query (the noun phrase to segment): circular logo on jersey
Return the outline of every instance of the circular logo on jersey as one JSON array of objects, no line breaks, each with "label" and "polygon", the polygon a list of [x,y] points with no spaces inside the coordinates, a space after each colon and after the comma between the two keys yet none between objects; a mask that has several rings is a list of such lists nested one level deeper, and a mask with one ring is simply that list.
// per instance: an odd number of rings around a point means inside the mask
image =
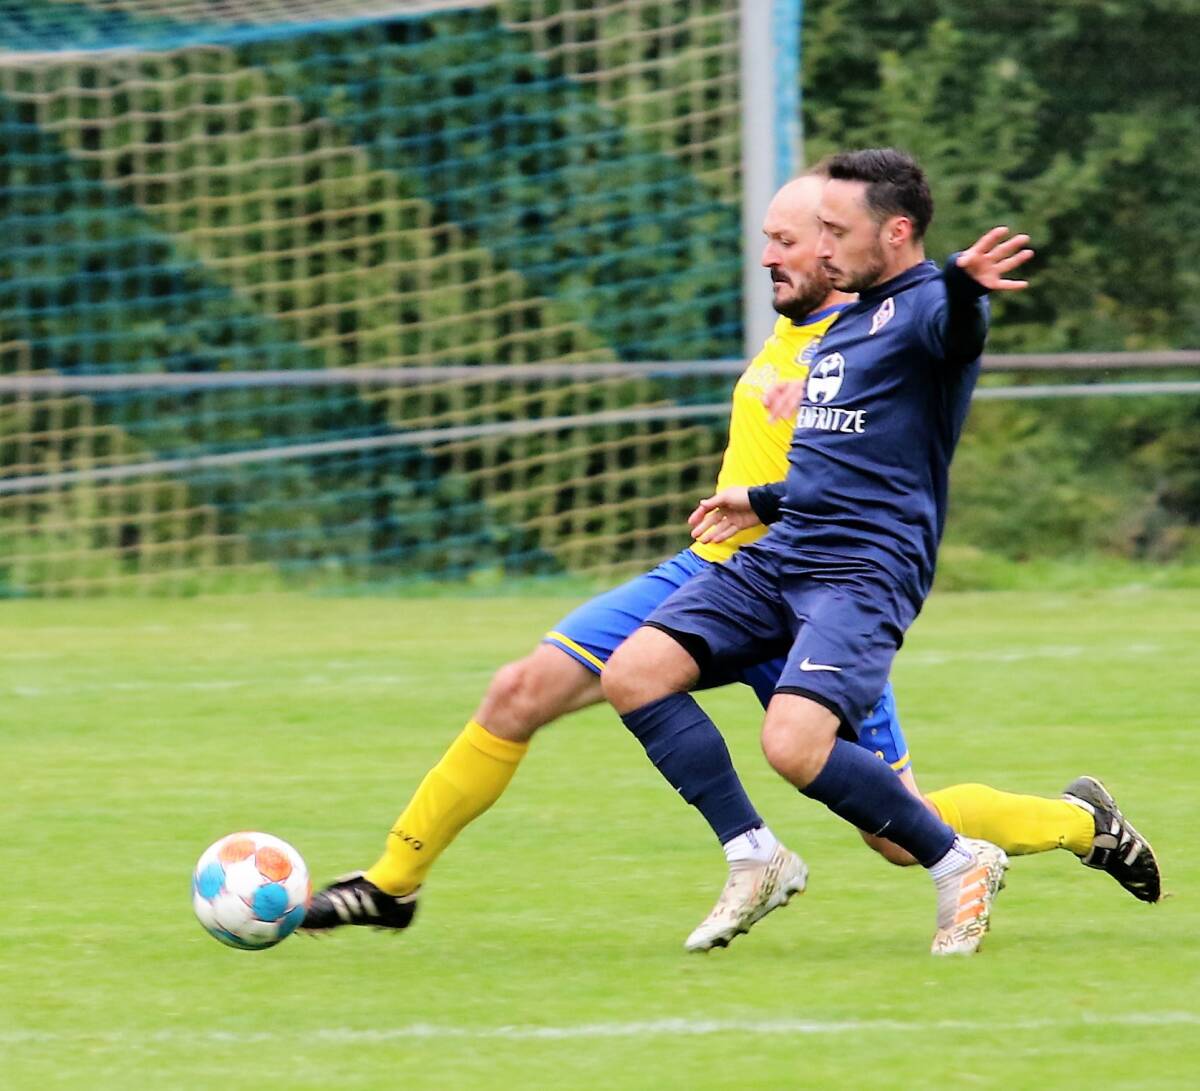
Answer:
[{"label": "circular logo on jersey", "polygon": [[835,352],[824,357],[813,368],[807,380],[806,393],[809,400],[817,404],[828,404],[837,396],[843,383],[845,362],[843,355]]},{"label": "circular logo on jersey", "polygon": [[811,364],[816,357],[820,343],[820,337],[816,337],[807,343],[795,359],[796,363],[807,366]]}]

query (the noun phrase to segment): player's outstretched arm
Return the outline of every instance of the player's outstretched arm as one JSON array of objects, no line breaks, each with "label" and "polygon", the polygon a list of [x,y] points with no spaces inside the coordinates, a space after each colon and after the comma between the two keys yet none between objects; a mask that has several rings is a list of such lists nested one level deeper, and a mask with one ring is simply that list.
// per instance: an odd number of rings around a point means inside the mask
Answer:
[{"label": "player's outstretched arm", "polygon": [[977,359],[983,350],[988,328],[988,309],[984,298],[990,291],[1017,291],[1026,288],[1029,282],[1009,279],[1006,274],[1031,259],[1034,251],[1024,245],[1030,238],[1022,233],[1008,238],[1009,228],[1001,226],[989,230],[970,247],[948,260],[942,273],[947,297],[945,307],[932,313],[932,323],[924,329],[925,343],[935,355],[952,364],[961,365]]},{"label": "player's outstretched arm", "polygon": [[688,519],[692,537],[700,543],[720,543],[741,531],[760,524],[760,520],[750,503],[748,487],[736,486],[723,489],[714,495],[700,500]]}]

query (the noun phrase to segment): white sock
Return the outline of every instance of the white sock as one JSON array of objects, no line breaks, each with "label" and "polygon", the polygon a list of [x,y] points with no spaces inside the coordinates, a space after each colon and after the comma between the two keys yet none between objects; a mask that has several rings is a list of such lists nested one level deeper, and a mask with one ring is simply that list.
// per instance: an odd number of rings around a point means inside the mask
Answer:
[{"label": "white sock", "polygon": [[723,844],[723,848],[727,861],[731,865],[750,862],[767,864],[772,857],[779,843],[773,833],[764,825],[744,833]]},{"label": "white sock", "polygon": [[975,863],[974,853],[961,837],[957,836],[945,855],[928,868],[931,877],[936,884],[951,876],[962,872]]}]

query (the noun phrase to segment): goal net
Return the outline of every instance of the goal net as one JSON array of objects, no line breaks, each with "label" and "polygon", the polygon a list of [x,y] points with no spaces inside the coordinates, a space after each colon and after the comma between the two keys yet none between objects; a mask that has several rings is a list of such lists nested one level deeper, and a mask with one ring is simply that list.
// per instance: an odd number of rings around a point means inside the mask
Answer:
[{"label": "goal net", "polygon": [[730,368],[671,369],[666,362],[738,358],[742,345],[738,13],[727,0],[498,0],[494,3],[338,0],[0,0],[0,595],[174,592],[219,588],[630,569],[678,547],[682,516],[715,475]]}]

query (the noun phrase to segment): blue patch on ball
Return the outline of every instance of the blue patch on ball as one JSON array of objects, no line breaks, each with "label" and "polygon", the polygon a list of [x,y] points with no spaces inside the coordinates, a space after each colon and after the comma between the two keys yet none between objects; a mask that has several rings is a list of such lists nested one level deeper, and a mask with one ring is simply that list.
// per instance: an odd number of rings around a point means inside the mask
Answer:
[{"label": "blue patch on ball", "polygon": [[301,923],[305,914],[306,907],[302,905],[295,907],[288,912],[279,923],[279,938],[281,939],[291,934]]},{"label": "blue patch on ball", "polygon": [[[249,951],[263,949],[261,945],[255,945],[247,942],[230,932],[222,928],[217,927],[209,933],[226,945],[242,950]],[[266,946],[272,946],[274,942]]]},{"label": "blue patch on ball", "polygon": [[225,871],[221,864],[216,861],[207,865],[195,880],[195,887],[200,896],[206,899],[210,899],[216,896],[224,885]]},{"label": "blue patch on ball", "polygon": [[253,912],[258,919],[269,922],[278,920],[287,911],[288,899],[288,894],[284,886],[278,883],[268,883],[257,888],[254,894],[252,904]]}]

